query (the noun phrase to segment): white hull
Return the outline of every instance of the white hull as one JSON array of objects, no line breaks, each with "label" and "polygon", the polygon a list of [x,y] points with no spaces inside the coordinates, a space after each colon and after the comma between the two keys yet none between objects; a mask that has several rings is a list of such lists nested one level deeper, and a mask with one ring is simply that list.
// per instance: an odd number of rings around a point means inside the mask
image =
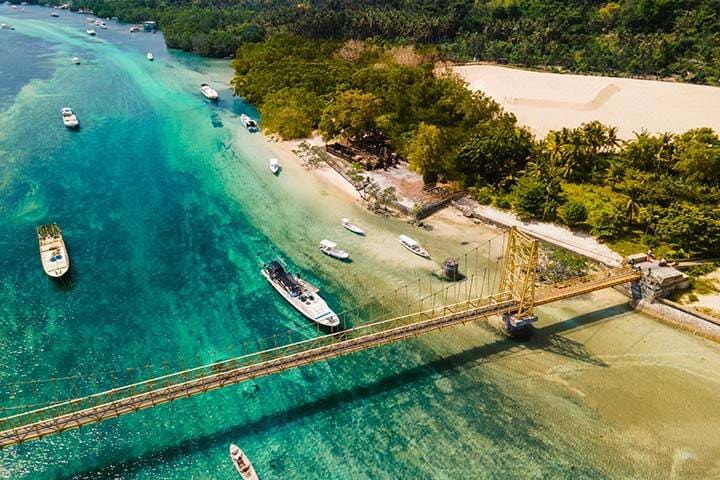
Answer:
[{"label": "white hull", "polygon": [[57,236],[45,237],[39,237],[38,239],[41,262],[44,271],[49,277],[56,278],[62,277],[70,269],[70,262],[65,243],[61,233],[58,233]]},{"label": "white hull", "polygon": [[257,125],[251,118],[244,114],[243,113],[240,117],[241,121],[248,131],[253,132],[258,131],[258,127]]},{"label": "white hull", "polygon": [[350,223],[348,219],[343,219],[342,223],[343,227],[352,232],[361,235],[365,235],[365,234],[364,230],[357,226],[351,223]]},{"label": "white hull", "polygon": [[259,480],[254,468],[250,461],[241,449],[232,443],[230,446],[230,456],[234,466],[240,475],[245,480]]},{"label": "white hull", "polygon": [[218,100],[219,96],[216,90],[213,89],[206,84],[202,84],[200,89],[201,93],[208,99],[214,101]]},{"label": "white hull", "polygon": [[418,245],[414,240],[408,239],[413,243],[410,244],[403,240],[402,235],[400,241],[400,242],[406,249],[415,254],[426,259],[430,259],[429,253]]},{"label": "white hull", "polygon": [[271,159],[270,162],[269,166],[270,170],[273,174],[278,174],[280,170],[280,166],[278,160],[276,159]]},{"label": "white hull", "polygon": [[[303,302],[300,296],[293,296],[280,284],[272,280],[269,274],[262,268],[261,273],[273,287],[276,291],[282,295],[284,299],[307,318],[315,323],[328,327],[337,327],[339,324],[339,320],[336,314],[328,307],[326,303],[318,294],[316,289],[310,292],[315,300],[309,305],[305,302]],[[311,287],[308,283],[302,282],[306,288]]]}]

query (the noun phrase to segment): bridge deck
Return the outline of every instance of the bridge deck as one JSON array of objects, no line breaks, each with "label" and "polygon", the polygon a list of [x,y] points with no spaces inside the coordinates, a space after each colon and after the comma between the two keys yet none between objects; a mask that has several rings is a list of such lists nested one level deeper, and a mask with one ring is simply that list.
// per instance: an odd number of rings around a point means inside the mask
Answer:
[{"label": "bridge deck", "polygon": [[[181,398],[185,398],[245,381],[404,339],[484,317],[499,315],[517,308],[519,303],[504,293],[480,299],[469,300],[456,304],[363,325],[339,332],[212,364],[92,395],[55,404],[28,412],[0,419],[0,448],[114,418]],[[588,279],[538,290],[536,304],[540,305],[637,280],[640,274],[624,270],[617,270],[605,277]]]}]

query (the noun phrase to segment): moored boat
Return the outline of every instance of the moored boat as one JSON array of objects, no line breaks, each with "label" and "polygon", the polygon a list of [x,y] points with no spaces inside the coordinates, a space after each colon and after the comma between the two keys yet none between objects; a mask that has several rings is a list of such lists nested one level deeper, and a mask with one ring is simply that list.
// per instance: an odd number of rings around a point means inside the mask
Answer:
[{"label": "moored boat", "polygon": [[258,480],[258,477],[251,462],[240,448],[234,444],[230,444],[230,456],[234,466],[240,475],[245,480]]},{"label": "moored boat", "polygon": [[263,265],[261,273],[283,298],[307,318],[318,324],[333,328],[341,324],[337,315],[318,294],[319,290],[312,285],[286,271],[283,265],[277,260]]},{"label": "moored boat", "polygon": [[146,57],[149,61],[153,61],[154,60],[154,56],[151,52],[147,52]]},{"label": "moored boat", "polygon": [[60,14],[56,12],[52,12],[50,15],[50,16],[55,18],[60,17]]},{"label": "moored boat", "polygon": [[320,250],[327,255],[334,258],[342,260],[347,260],[349,257],[349,253],[343,250],[337,248],[337,244],[336,243],[326,239],[323,239],[319,245]]},{"label": "moored boat", "polygon": [[424,258],[430,259],[429,253],[420,246],[418,242],[411,238],[405,235],[399,235],[400,243],[406,248],[413,253]]},{"label": "moored boat", "polygon": [[60,227],[56,224],[38,225],[37,232],[41,262],[44,271],[49,277],[58,278],[62,276],[69,270],[70,262]]},{"label": "moored boat", "polygon": [[211,100],[215,101],[219,99],[219,95],[218,95],[217,91],[212,88],[206,83],[202,83],[200,87],[200,90],[203,95],[210,100]]},{"label": "moored boat", "polygon": [[80,57],[73,57],[72,62],[77,65],[78,64],[82,63],[81,62],[79,58]]},{"label": "moored boat", "polygon": [[240,115],[240,119],[243,124],[247,129],[247,130],[251,132],[255,132],[258,131],[258,127],[257,123],[248,116],[244,114]]},{"label": "moored boat", "polygon": [[0,29],[7,30],[14,30],[14,28],[12,25],[4,23],[0,23]]},{"label": "moored boat", "polygon": [[95,30],[91,28],[90,28],[86,30],[86,33],[91,36],[95,36],[96,34]]},{"label": "moored boat", "polygon": [[280,167],[279,162],[277,158],[271,158],[269,163],[269,167],[272,173],[277,175],[279,173]]},{"label": "moored boat", "polygon": [[136,26],[132,26],[129,30],[130,33],[134,33],[140,31],[140,27]]},{"label": "moored boat", "polygon": [[61,117],[64,124],[67,128],[74,129],[79,127],[79,121],[74,113],[71,108],[67,107],[61,108]]},{"label": "moored boat", "polygon": [[351,223],[349,219],[348,218],[344,218],[343,217],[342,222],[343,227],[352,232],[361,235],[365,235],[365,233],[363,229]]}]

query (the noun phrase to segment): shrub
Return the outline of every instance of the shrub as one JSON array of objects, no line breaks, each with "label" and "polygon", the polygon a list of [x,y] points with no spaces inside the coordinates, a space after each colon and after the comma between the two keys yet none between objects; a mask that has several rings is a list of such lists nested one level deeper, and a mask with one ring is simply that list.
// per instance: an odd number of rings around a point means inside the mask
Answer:
[{"label": "shrub", "polygon": [[564,212],[563,219],[568,225],[572,226],[576,226],[586,221],[588,216],[587,208],[581,203],[577,201],[571,200],[565,204],[564,208]]},{"label": "shrub", "polygon": [[488,187],[479,188],[475,194],[475,198],[478,203],[482,205],[488,205],[492,202],[493,194],[493,190]]}]

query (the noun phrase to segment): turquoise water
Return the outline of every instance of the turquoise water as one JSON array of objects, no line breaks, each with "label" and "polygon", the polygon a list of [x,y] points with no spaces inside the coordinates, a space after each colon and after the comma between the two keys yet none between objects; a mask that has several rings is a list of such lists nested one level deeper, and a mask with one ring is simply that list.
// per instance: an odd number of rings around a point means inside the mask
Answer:
[{"label": "turquoise water", "polygon": [[[27,6],[25,13],[1,5],[0,21],[15,25],[16,31],[0,31],[0,304],[0,407],[11,408],[45,398],[69,397],[119,383],[242,353],[247,341],[293,330],[307,337],[317,333],[270,288],[258,273],[261,262],[279,255],[320,286],[335,309],[347,308],[384,282],[411,277],[420,270],[412,262],[392,273],[379,274],[378,259],[357,260],[345,270],[315,252],[316,236],[354,206],[325,219],[319,212],[335,202],[322,191],[308,200],[298,192],[315,184],[289,173],[276,179],[267,173],[266,160],[272,153],[259,137],[241,130],[237,116],[256,111],[231,95],[226,83],[231,73],[228,64],[166,50],[161,34],[128,34],[127,27],[112,22],[93,39],[84,33],[85,17],[64,12],[59,20],[50,18],[48,9]],[[518,346],[482,330],[472,334],[486,342],[455,351],[431,342],[411,341],[292,371],[71,432],[0,451],[0,478],[237,479],[228,457],[228,445],[235,441],[250,456],[262,478],[602,478],[635,470],[597,454],[581,429],[552,428],[542,412],[524,401],[522,374],[510,380],[482,363]],[[72,261],[72,273],[63,284],[47,280],[39,265],[34,227],[50,220],[63,226]],[[62,106],[72,106],[82,124],[78,132],[65,130],[58,115]],[[223,97],[217,106],[199,96],[198,83],[209,78]],[[24,380],[82,376],[90,372],[107,372],[91,378],[26,386]],[[563,404],[594,423],[594,414],[578,401]],[[627,315],[626,308],[616,307],[604,315]],[[362,241],[348,236],[345,241],[353,247]],[[146,51],[154,52],[155,62],[145,60]],[[82,65],[72,65],[71,56],[80,56]],[[391,231],[401,224],[388,222]]]}]

